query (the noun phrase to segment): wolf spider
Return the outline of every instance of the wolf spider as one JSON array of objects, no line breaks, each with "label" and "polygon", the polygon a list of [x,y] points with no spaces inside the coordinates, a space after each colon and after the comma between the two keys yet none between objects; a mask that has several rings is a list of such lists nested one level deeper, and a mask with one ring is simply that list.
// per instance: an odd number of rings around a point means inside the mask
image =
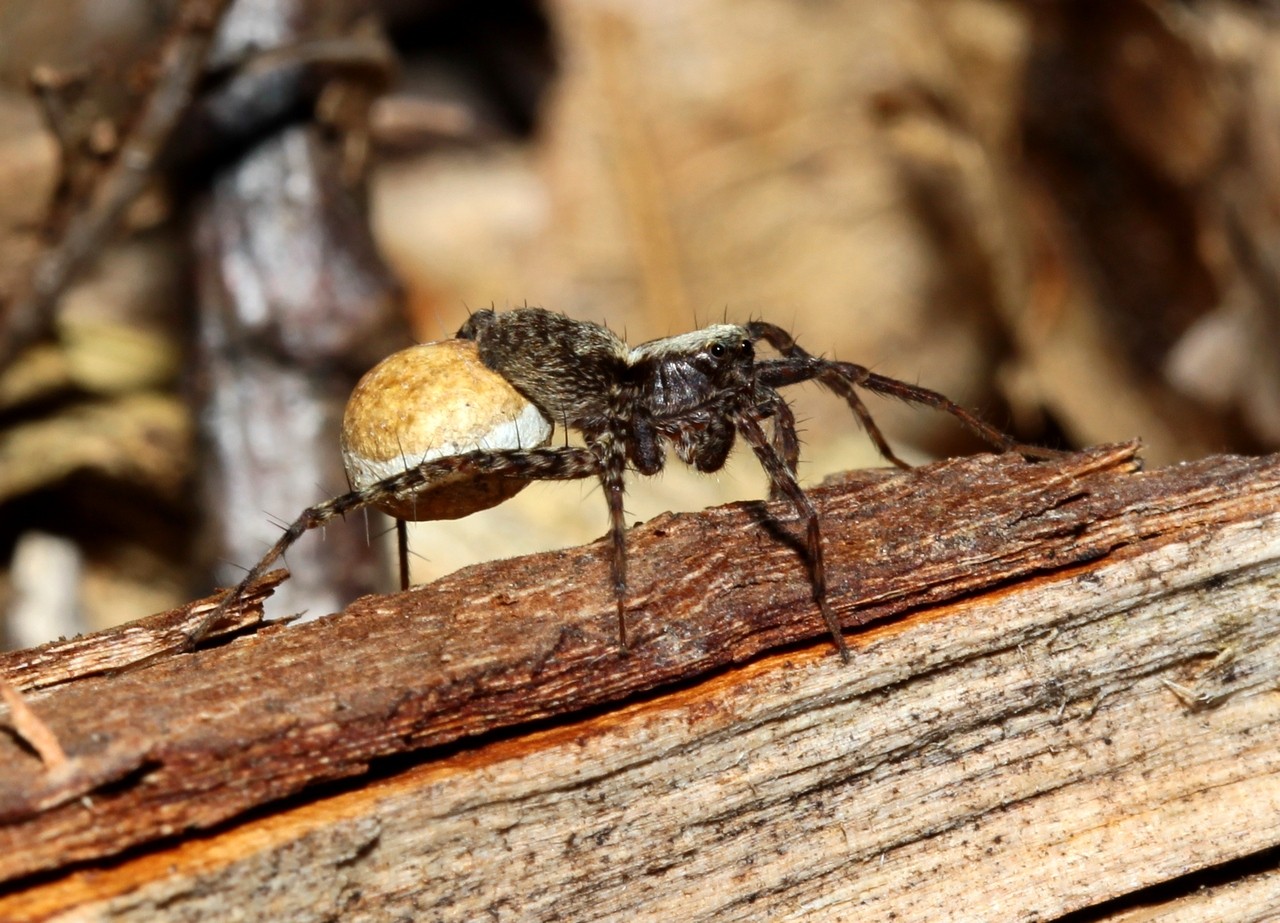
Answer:
[{"label": "wolf spider", "polygon": [[[787,498],[804,522],[813,598],[844,661],[850,653],[828,601],[819,515],[795,477],[799,450],[794,414],[778,388],[814,380],[845,400],[883,456],[899,468],[910,467],[893,453],[857,393],[857,388],[942,410],[993,446],[1041,458],[1054,453],[1022,445],[937,392],[873,373],[863,366],[814,356],[801,348],[783,328],[760,320],[743,325],[721,324],[631,347],[607,328],[542,309],[528,307],[500,313],[485,309],[472,314],[456,336],[476,342],[482,363],[502,376],[549,420],[580,433],[586,445],[523,449],[479,450],[423,462],[396,475],[306,509],[189,638],[193,645],[299,537],[338,516],[394,499],[407,499],[444,475],[499,475],[531,480],[600,479],[608,506],[612,549],[611,570],[621,648],[627,649],[625,613],[627,567],[623,498],[626,468],[647,476],[663,470],[669,445],[681,461],[702,472],[720,471],[738,436],[749,445],[768,476],[771,499]],[[756,359],[755,345],[762,340],[779,353],[777,358]],[[761,424],[772,420],[770,436]]]}]

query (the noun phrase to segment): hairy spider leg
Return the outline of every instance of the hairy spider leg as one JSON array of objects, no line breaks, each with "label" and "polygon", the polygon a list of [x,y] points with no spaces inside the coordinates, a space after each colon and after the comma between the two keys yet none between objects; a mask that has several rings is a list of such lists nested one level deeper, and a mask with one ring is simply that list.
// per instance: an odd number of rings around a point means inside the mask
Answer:
[{"label": "hairy spider leg", "polygon": [[[794,382],[786,381],[771,382],[773,387],[805,380],[816,380],[844,400],[858,418],[863,428],[883,458],[902,469],[913,467],[898,457],[893,451],[866,407],[854,389],[856,382],[842,375],[834,368],[824,368],[812,375]],[[752,338],[765,340],[786,358],[824,363],[829,361],[815,357],[799,346],[787,331],[776,325],[761,320],[746,325]],[[758,369],[769,366],[770,360],[763,360],[756,364]]]},{"label": "hairy spider leg", "polygon": [[410,569],[407,524],[406,520],[396,517],[395,519],[400,585],[401,592],[410,588]]},{"label": "hairy spider leg", "polygon": [[619,428],[615,426],[606,431],[593,441],[592,446],[598,457],[599,475],[609,511],[609,534],[611,546],[611,577],[615,597],[620,647],[625,652],[629,647],[625,618],[625,604],[627,593],[627,562],[624,499],[626,466],[627,462],[625,438]]},{"label": "hairy spider leg", "polygon": [[838,374],[856,380],[856,384],[878,394],[924,405],[951,415],[974,434],[991,445],[1005,451],[1013,451],[1027,458],[1050,460],[1063,457],[1066,453],[1060,451],[1019,442],[940,393],[895,379],[873,373],[861,366],[843,362],[833,362]]},{"label": "hairy spider leg", "polygon": [[850,662],[851,656],[838,622],[828,602],[822,541],[818,514],[810,499],[801,487],[783,457],[766,437],[759,421],[786,403],[776,392],[769,391],[773,400],[761,409],[749,407],[736,413],[734,419],[737,430],[750,446],[769,478],[771,486],[770,494],[778,493],[790,500],[804,522],[806,533],[806,548],[811,571],[812,596],[844,662]]},{"label": "hairy spider leg", "polygon": [[1061,457],[1062,452],[1021,443],[938,392],[874,373],[860,365],[815,357],[793,343],[792,355],[780,359],[762,360],[756,364],[757,379],[766,386],[775,388],[807,381],[816,381],[843,397],[858,416],[882,455],[899,467],[910,468],[908,464],[896,458],[888,448],[866,409],[853,391],[856,386],[878,394],[929,407],[949,414],[981,439],[1003,451],[1015,451],[1028,458],[1051,459]]},{"label": "hairy spider leg", "polygon": [[[799,438],[797,433],[795,414],[789,403],[779,395],[773,403],[774,411],[772,419],[772,444],[774,449],[782,459],[793,477],[797,476],[800,450]],[[769,490],[769,500],[781,499],[784,495],[778,485],[771,480]]]},{"label": "hairy spider leg", "polygon": [[446,476],[498,475],[534,480],[578,480],[602,474],[599,456],[591,448],[561,447],[523,450],[483,450],[431,460],[370,485],[308,508],[288,527],[277,541],[224,598],[187,636],[186,648],[191,649],[247,594],[251,586],[303,535],[339,516],[393,499],[407,499],[434,482]]}]

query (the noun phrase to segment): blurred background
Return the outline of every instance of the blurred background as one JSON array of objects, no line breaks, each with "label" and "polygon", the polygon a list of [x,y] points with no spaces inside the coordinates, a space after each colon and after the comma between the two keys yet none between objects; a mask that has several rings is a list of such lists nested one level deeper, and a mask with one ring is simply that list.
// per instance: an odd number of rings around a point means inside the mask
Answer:
[{"label": "blurred background", "polygon": [[[1280,444],[1280,4],[1237,0],[902,0],[611,2],[596,0],[468,3],[397,0],[0,0],[0,641],[13,648],[146,615],[236,581],[303,507],[346,489],[336,446],[341,407],[360,372],[407,343],[451,336],[472,308],[540,305],[611,326],[633,342],[759,316],[788,327],[807,348],[941,391],[1023,439],[1066,448],[1141,437],[1149,465]],[[425,581],[471,561],[593,540],[605,531],[605,506],[594,484],[534,485],[495,511],[414,528],[415,579]],[[391,583],[385,519],[359,516],[299,541],[273,611],[323,613]],[[808,387],[793,389],[805,441],[802,480],[880,462],[843,404]],[[765,494],[764,474],[744,456],[714,478],[676,471],[629,485],[630,519]],[[944,414],[869,399],[890,441],[913,462],[980,449]]]}]

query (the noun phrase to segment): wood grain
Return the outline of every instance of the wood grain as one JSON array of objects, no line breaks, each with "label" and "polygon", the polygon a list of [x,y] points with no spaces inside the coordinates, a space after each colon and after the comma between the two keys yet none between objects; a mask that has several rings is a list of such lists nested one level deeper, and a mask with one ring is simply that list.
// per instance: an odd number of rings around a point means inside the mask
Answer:
[{"label": "wood grain", "polygon": [[[197,918],[202,899],[258,900],[286,861],[293,903],[374,920],[412,906],[418,918],[738,918],[899,912],[901,919],[940,919],[983,898],[1006,919],[1046,919],[1275,844],[1280,804],[1277,704],[1280,461],[1228,457],[1138,475],[1132,446],[1120,445],[1034,466],[1005,456],[957,460],[900,475],[855,474],[814,492],[825,521],[836,609],[849,625],[898,618],[850,637],[859,655],[844,669],[822,638],[799,552],[760,522],[774,508],[752,503],[656,520],[632,531],[634,651],[617,656],[601,546],[482,566],[404,595],[363,599],[331,619],[286,630],[269,628],[208,651],[159,659],[134,672],[71,681],[29,694],[72,758],[117,767],[78,799],[51,806],[40,798],[37,760],[0,740],[0,869],[10,878],[152,847],[112,869],[59,875],[0,900],[5,919],[89,902],[113,920],[174,907],[172,919]],[[440,745],[521,724],[480,746]],[[316,790],[317,783],[356,775],[362,783]],[[220,823],[214,837],[168,838]]]}]

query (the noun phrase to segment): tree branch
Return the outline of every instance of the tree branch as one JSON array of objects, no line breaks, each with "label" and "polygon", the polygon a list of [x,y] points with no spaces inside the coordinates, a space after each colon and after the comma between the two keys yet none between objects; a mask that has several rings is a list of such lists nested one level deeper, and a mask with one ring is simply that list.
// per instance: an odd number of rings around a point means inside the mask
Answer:
[{"label": "tree branch", "polygon": [[[1216,822],[1238,823],[1232,786],[1277,776],[1279,722],[1227,709],[1265,707],[1280,664],[1273,586],[1280,563],[1280,459],[1219,458],[1138,475],[1133,446],[1107,446],[1040,465],[1005,456],[956,460],[905,473],[852,473],[812,493],[824,519],[833,606],[846,625],[887,624],[850,635],[854,665],[839,665],[811,600],[806,570],[782,505],[751,503],[658,518],[630,531],[632,654],[619,657],[602,544],[475,567],[409,593],[360,599],[340,615],[291,629],[270,627],[191,655],[171,653],[128,673],[67,679],[27,695],[84,775],[51,799],[35,757],[0,739],[0,876],[45,873],[46,883],[0,907],[0,916],[39,900],[65,901],[84,884],[47,878],[59,868],[164,844],[173,834],[224,825],[208,848],[240,870],[231,879],[253,888],[255,861],[279,870],[280,849],[303,849],[309,859],[288,884],[301,902],[332,898],[334,868],[348,876],[380,842],[377,869],[415,867],[412,906],[470,919],[504,902],[528,900],[528,917],[582,913],[587,900],[613,914],[674,913],[680,896],[709,913],[747,899],[778,912],[825,894],[851,901],[870,894],[885,908],[947,907],[947,889],[985,874],[1005,905],[1043,918],[1265,847],[1274,830],[1222,836]],[[125,862],[94,899],[140,890],[160,902],[174,855],[159,863]],[[876,858],[889,852],[917,882],[930,862],[952,870],[925,894],[877,871]],[[1063,857],[1062,876],[1085,854],[1098,864],[1083,878],[1045,880],[1044,836]],[[396,897],[371,865],[358,889],[368,902]],[[1222,777],[1170,772],[1168,761],[1196,756]],[[0,658],[0,674],[23,686],[21,664],[40,651]],[[1134,844],[1153,811],[1162,836]],[[194,840],[190,875],[212,874]],[[984,854],[964,844],[988,842],[988,827],[1004,830]],[[1104,829],[1117,838],[1071,852]],[[685,895],[688,880],[721,883]],[[541,913],[539,893],[561,901]],[[225,826],[251,809],[259,820]]]},{"label": "tree branch", "polygon": [[174,131],[194,99],[206,57],[218,23],[230,0],[184,0],[160,57],[154,85],[134,125],[118,151],[110,168],[97,180],[93,193],[72,218],[59,239],[35,260],[24,287],[12,299],[0,325],[0,368],[6,367],[21,350],[47,332],[52,322],[52,308],[61,294],[118,229],[125,214],[150,181]]}]

